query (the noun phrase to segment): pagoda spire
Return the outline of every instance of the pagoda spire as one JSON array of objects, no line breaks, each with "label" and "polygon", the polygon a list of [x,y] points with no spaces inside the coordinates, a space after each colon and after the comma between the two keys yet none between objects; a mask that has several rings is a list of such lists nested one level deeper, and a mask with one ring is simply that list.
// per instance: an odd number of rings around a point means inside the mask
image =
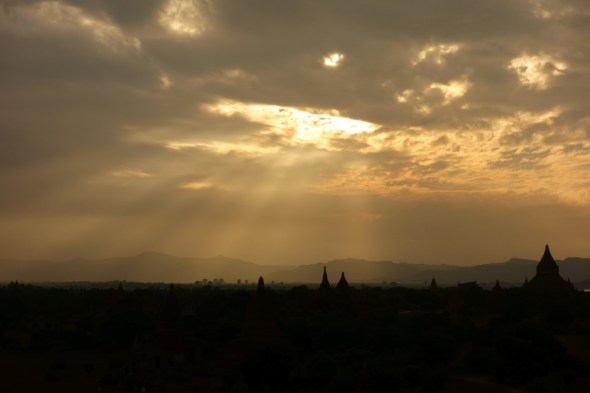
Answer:
[{"label": "pagoda spire", "polygon": [[496,283],[492,290],[494,292],[502,291],[500,290],[502,289],[500,285],[499,280],[496,280]]},{"label": "pagoda spire", "polygon": [[329,284],[326,268],[326,266],[324,266],[323,276],[322,281],[320,285],[320,291],[326,291],[330,289],[330,282]]},{"label": "pagoda spire", "polygon": [[260,276],[258,280],[257,288],[257,292],[261,292],[265,290],[264,280],[262,276]]},{"label": "pagoda spire", "polygon": [[551,254],[548,244],[546,244],[545,248],[544,253],[537,267],[537,274],[544,275],[559,275],[559,268]]},{"label": "pagoda spire", "polygon": [[345,275],[343,271],[341,274],[341,277],[336,287],[339,290],[345,290],[349,288],[349,285],[345,277]]},{"label": "pagoda spire", "polygon": [[431,281],[429,289],[432,291],[434,291],[438,290],[438,286],[436,281],[434,277],[433,277]]},{"label": "pagoda spire", "polygon": [[551,254],[548,244],[546,244],[543,255],[536,268],[536,274],[527,286],[531,290],[538,292],[552,293],[556,295],[564,295],[570,292],[570,288],[565,280],[559,275],[559,267]]}]

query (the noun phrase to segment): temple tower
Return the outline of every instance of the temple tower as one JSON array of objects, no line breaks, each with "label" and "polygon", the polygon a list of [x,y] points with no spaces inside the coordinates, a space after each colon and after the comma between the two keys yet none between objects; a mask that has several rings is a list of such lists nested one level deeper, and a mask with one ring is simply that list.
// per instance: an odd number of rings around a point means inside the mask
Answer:
[{"label": "temple tower", "polygon": [[500,292],[502,289],[500,285],[499,280],[496,280],[495,286],[493,287],[492,292]]},{"label": "temple tower", "polygon": [[545,247],[544,253],[540,261],[537,266],[536,270],[537,276],[559,276],[559,268],[557,264],[551,254],[547,244]]},{"label": "temple tower", "polygon": [[536,274],[526,287],[529,290],[538,292],[559,293],[567,293],[571,291],[565,280],[560,275],[558,266],[551,254],[548,245],[546,244],[544,253],[536,268]]},{"label": "temple tower", "polygon": [[337,290],[347,290],[349,289],[349,285],[345,277],[345,275],[343,271],[341,274],[341,277],[336,287]]},{"label": "temple tower", "polygon": [[324,265],[323,277],[319,288],[320,292],[322,292],[329,291],[331,287],[330,286],[330,282],[329,284],[326,268]]},{"label": "temple tower", "polygon": [[436,291],[438,290],[438,286],[436,281],[434,277],[433,277],[430,284],[429,290],[432,291]]}]

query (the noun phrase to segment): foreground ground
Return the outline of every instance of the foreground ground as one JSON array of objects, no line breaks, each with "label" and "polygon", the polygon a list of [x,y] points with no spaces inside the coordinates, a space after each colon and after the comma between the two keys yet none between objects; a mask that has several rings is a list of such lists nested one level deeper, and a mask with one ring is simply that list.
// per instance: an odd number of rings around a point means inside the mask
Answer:
[{"label": "foreground ground", "polygon": [[3,392],[43,391],[47,392],[92,391],[249,392],[332,392],[586,392],[590,382],[590,294],[578,292],[565,296],[535,294],[519,289],[485,291],[473,283],[437,290],[397,288],[333,288],[321,291],[303,286],[280,290],[233,287],[225,290],[214,286],[144,287],[135,289],[43,288],[13,283],[0,288],[0,368],[3,372]]}]

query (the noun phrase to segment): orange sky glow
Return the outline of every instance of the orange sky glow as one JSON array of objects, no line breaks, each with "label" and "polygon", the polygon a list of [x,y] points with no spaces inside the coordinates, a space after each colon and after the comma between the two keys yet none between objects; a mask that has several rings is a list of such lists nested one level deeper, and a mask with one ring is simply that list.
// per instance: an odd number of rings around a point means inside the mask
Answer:
[{"label": "orange sky glow", "polygon": [[269,264],[302,264],[347,257],[428,263],[471,264],[502,261],[512,257],[535,258],[545,243],[551,243],[556,257],[590,256],[590,99],[590,28],[590,4],[580,0],[507,0],[488,4],[459,0],[443,5],[434,0],[416,2],[366,1],[287,2],[183,0],[75,2],[65,1],[7,2],[0,11],[0,185],[0,259],[60,259],[138,254],[146,250],[191,256],[226,255]]}]

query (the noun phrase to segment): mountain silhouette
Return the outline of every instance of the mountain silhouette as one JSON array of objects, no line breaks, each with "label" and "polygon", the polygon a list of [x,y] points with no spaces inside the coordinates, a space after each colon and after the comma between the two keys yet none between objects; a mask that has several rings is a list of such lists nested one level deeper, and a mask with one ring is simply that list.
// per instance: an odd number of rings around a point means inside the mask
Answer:
[{"label": "mountain silhouette", "polygon": [[318,263],[310,265],[302,265],[291,269],[269,274],[269,278],[276,281],[313,283],[317,281],[321,274],[324,266],[333,271],[345,272],[348,280],[352,283],[379,283],[383,281],[397,281],[403,278],[408,277],[426,270],[430,270],[443,271],[456,268],[448,265],[431,265],[400,263],[396,263],[389,261],[370,261],[362,259],[355,259],[349,258],[330,261],[325,263]]},{"label": "mountain silhouette", "polygon": [[89,281],[104,281],[121,280],[145,282],[166,282],[189,283],[197,281],[219,279],[234,283],[239,279],[254,282],[258,276],[279,269],[275,265],[258,265],[254,263],[238,259],[219,256],[208,258],[197,258],[173,256],[161,253],[148,251],[132,257],[119,257],[103,259],[73,259],[66,261],[16,261],[12,260],[0,261],[0,281],[16,280],[38,282]]},{"label": "mountain silhouette", "polygon": [[[236,283],[239,278],[243,284],[247,280],[254,284],[260,275],[267,277],[267,282],[304,283],[319,283],[324,267],[333,272],[345,272],[347,280],[350,284],[367,283],[390,283],[422,285],[435,277],[439,285],[455,285],[459,282],[474,281],[493,284],[497,279],[502,284],[521,285],[525,279],[534,277],[538,261],[533,260],[513,258],[505,262],[469,266],[437,265],[402,263],[397,263],[390,261],[373,261],[350,258],[297,266],[279,265],[263,265],[234,258],[219,256],[207,258],[181,257],[148,251],[135,256],[100,259],[88,259],[80,258],[63,261],[34,261],[0,260],[0,282],[14,281],[29,282],[108,281],[168,282],[187,283],[204,280],[223,279],[227,283]],[[590,279],[590,258],[569,257],[561,261],[557,261],[562,277],[577,284]]]}]

